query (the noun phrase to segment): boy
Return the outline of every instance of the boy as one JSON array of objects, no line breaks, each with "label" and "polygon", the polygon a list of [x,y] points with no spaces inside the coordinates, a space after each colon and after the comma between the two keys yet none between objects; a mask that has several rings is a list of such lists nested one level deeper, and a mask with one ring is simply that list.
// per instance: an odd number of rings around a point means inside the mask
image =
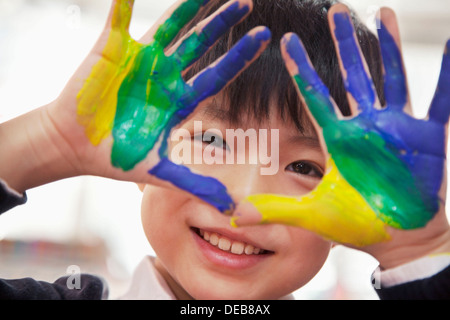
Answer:
[{"label": "boy", "polygon": [[[56,102],[43,109],[2,126],[2,134],[20,138],[19,121],[30,126],[39,111],[44,120],[42,127],[32,128],[34,150],[42,142],[52,141],[37,166],[27,162],[15,172],[3,170],[1,176],[19,194],[31,187],[72,175],[93,174],[143,183],[142,217],[144,230],[158,257],[144,262],[144,274],[155,276],[148,298],[161,294],[166,298],[189,299],[280,299],[305,284],[316,274],[326,259],[332,243],[305,229],[280,225],[272,225],[232,228],[228,217],[217,212],[233,210],[231,203],[238,203],[249,195],[257,193],[276,193],[294,196],[308,193],[316,187],[325,173],[326,160],[317,131],[309,120],[281,60],[279,40],[286,32],[298,32],[309,52],[314,65],[344,115],[351,114],[339,68],[326,18],[331,2],[277,1],[256,3],[253,14],[236,27],[200,60],[195,48],[211,45],[218,36],[214,31],[239,21],[249,12],[252,4],[247,1],[233,1],[222,7],[223,1],[210,2],[185,28],[185,33],[199,22],[198,29],[208,31],[200,42],[189,32],[185,46],[179,44],[169,27],[150,31],[143,41],[148,42],[152,38],[169,47],[167,55],[175,54],[176,62],[182,65],[183,75],[193,90],[189,95],[176,95],[181,85],[178,77],[160,80],[161,68],[170,74],[173,70],[166,64],[153,68],[163,57],[154,44],[147,51],[130,42],[126,34],[131,8],[128,1],[115,1],[106,31],[93,51],[106,59],[90,56]],[[204,129],[217,129],[222,132],[229,128],[275,128],[279,130],[279,170],[275,175],[261,176],[259,164],[243,164],[212,165],[184,163],[189,169],[174,166],[164,161],[177,145],[177,141],[163,142],[171,128],[184,129],[194,134],[195,121],[201,121]],[[178,97],[181,105],[164,124],[169,130],[142,132],[133,119],[140,118],[140,109],[127,118],[127,111],[134,106],[133,101],[166,101],[160,97],[168,87],[177,89],[169,98]],[[104,90],[102,97],[119,97],[113,104],[127,106],[119,116],[115,115],[113,131],[108,131],[101,121],[108,117],[108,113],[90,115],[92,104],[101,109],[103,100],[98,99],[99,93],[89,91],[104,88],[106,80],[118,78],[110,64],[122,66],[121,80],[116,89]],[[376,39],[362,25],[357,25],[361,46],[381,97],[381,66]],[[220,140],[219,134],[192,140],[192,153],[212,147],[216,158],[227,153],[230,142]],[[128,85],[141,79],[132,65],[123,62],[122,55],[129,55],[133,62],[152,76],[141,91]],[[260,54],[268,43],[267,31],[257,25],[267,25],[272,33],[271,45],[252,66],[223,91],[219,90]],[[125,298],[137,298],[149,282],[137,277],[138,286],[133,288]],[[234,7],[233,14],[218,15],[225,23],[206,18],[219,7],[221,14]],[[15,139],[9,148],[6,142],[3,150],[12,150],[29,142]],[[88,298],[101,297],[100,290],[85,289]],[[4,157],[1,168],[12,168],[7,160],[18,159],[9,151],[10,158]],[[231,52],[222,61],[200,73],[225,52]],[[160,121],[159,112],[144,115],[144,124],[148,119]],[[143,158],[133,159],[148,144],[152,146]],[[179,19],[187,19],[189,7],[175,15]],[[155,98],[151,94],[154,86],[164,87]],[[231,46],[239,38],[244,39],[234,52]],[[60,285],[53,297],[65,294]],[[43,284],[45,293],[51,292],[52,285]],[[17,294],[14,284],[10,286],[9,294]],[[18,196],[8,195],[13,206]],[[188,45],[190,40],[198,45],[193,49]],[[195,196],[173,188],[173,184]],[[130,137],[130,127],[138,130]],[[148,95],[143,98],[137,97],[142,91]],[[183,56],[196,56],[186,61]],[[39,133],[48,138],[39,140]],[[251,29],[248,39],[243,35]],[[73,124],[76,113],[78,122]],[[170,48],[169,42],[177,44]]]}]

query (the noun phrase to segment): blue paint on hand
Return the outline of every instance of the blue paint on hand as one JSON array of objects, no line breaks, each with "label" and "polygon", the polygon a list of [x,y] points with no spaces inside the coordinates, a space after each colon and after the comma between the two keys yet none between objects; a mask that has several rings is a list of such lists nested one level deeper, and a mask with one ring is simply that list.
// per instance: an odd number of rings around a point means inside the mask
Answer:
[{"label": "blue paint on hand", "polygon": [[149,170],[149,174],[153,175],[162,180],[168,181],[177,187],[194,195],[217,208],[220,212],[225,213],[235,208],[235,205],[225,186],[219,181],[211,177],[202,176],[194,173],[187,167],[173,163],[168,158],[163,158],[155,167]]},{"label": "blue paint on hand", "polygon": [[440,75],[438,83],[436,92],[431,105],[429,115],[431,120],[436,121],[443,124],[447,124],[450,114],[450,40],[448,40],[446,44],[445,52],[443,58]]},{"label": "blue paint on hand", "polygon": [[384,81],[384,90],[386,102],[388,107],[401,110],[406,106],[408,97],[405,73],[402,60],[401,53],[392,35],[388,31],[385,25],[380,20],[379,22],[380,27],[378,30],[379,39],[382,44],[381,49],[382,57],[385,70]]},{"label": "blue paint on hand", "polygon": [[361,112],[370,112],[375,102],[376,97],[373,84],[365,69],[361,54],[355,39],[355,34],[350,17],[346,12],[334,14],[335,29],[334,32],[339,48],[341,60],[346,71],[347,76],[344,81],[347,91],[351,94],[358,104],[358,107]]},{"label": "blue paint on hand", "polygon": [[307,53],[297,34],[291,33],[289,37],[283,37],[282,42],[288,54],[294,61],[298,67],[298,80],[303,80],[306,86],[302,86],[298,83],[304,98],[310,110],[319,124],[323,128],[332,123],[338,120],[332,103],[329,91],[320,78],[311,64]]}]

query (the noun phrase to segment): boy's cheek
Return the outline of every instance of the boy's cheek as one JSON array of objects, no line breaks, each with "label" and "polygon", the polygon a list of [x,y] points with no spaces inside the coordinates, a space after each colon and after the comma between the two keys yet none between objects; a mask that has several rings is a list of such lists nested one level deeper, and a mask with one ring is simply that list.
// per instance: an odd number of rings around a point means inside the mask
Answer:
[{"label": "boy's cheek", "polygon": [[332,243],[309,231],[300,228],[288,226],[285,232],[289,235],[284,243],[283,258],[285,264],[290,268],[296,271],[293,273],[298,274],[299,281],[308,281],[313,278],[322,267],[326,260],[332,247]]},{"label": "boy's cheek", "polygon": [[180,211],[179,209],[188,198],[184,192],[168,189],[162,187],[150,185],[140,186],[140,188],[143,187],[142,192],[141,212],[143,223],[154,224],[154,225],[159,224],[163,225],[169,223],[172,214]]}]

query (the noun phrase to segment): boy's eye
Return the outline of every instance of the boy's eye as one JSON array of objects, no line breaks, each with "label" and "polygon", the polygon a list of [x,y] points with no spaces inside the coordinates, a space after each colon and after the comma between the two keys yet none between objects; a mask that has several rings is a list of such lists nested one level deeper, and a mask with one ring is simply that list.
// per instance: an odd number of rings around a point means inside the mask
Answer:
[{"label": "boy's eye", "polygon": [[321,169],[318,166],[307,161],[298,161],[288,165],[285,170],[291,171],[298,174],[310,176],[315,178],[319,178],[319,179],[323,177],[323,173]]},{"label": "boy's eye", "polygon": [[225,141],[219,136],[211,133],[206,132],[201,135],[198,135],[193,138],[206,144],[211,145],[216,148],[221,148],[226,150],[230,149],[229,148]]}]

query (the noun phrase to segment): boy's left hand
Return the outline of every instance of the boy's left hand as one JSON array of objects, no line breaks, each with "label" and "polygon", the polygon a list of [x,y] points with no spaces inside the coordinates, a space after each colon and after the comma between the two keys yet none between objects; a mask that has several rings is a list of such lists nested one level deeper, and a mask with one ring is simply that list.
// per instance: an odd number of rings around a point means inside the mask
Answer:
[{"label": "boy's left hand", "polygon": [[329,18],[353,115],[347,118],[342,116],[324,85],[316,73],[298,37],[293,34],[286,35],[282,41],[282,52],[288,70],[295,81],[301,97],[308,107],[310,116],[322,141],[328,159],[326,172],[320,184],[309,194],[297,197],[290,197],[278,195],[249,195],[236,211],[235,224],[240,225],[259,223],[282,223],[301,227],[313,231],[330,240],[363,250],[373,255],[385,269],[431,253],[450,252],[450,232],[445,213],[447,124],[450,112],[450,57],[447,51],[444,56],[440,79],[427,119],[419,120],[408,114],[410,106],[395,14],[389,9],[383,8],[381,12],[381,25],[378,31],[385,73],[384,86],[386,106],[382,109],[356,38],[348,9],[343,5],[336,5],[329,10]]}]

